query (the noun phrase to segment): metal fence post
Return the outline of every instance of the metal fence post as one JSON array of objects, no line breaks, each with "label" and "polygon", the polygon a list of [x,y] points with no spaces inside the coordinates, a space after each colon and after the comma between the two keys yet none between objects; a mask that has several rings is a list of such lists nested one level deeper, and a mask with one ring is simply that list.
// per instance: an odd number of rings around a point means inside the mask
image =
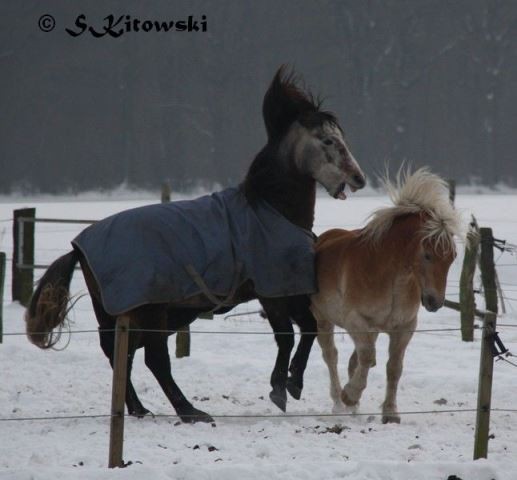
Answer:
[{"label": "metal fence post", "polygon": [[32,267],[26,267],[34,264],[34,237],[35,225],[33,220],[25,221],[24,219],[35,219],[35,208],[26,208],[13,211],[13,250],[12,273],[12,297],[13,301],[19,301],[23,306],[28,306],[31,297],[33,292],[34,272]]}]

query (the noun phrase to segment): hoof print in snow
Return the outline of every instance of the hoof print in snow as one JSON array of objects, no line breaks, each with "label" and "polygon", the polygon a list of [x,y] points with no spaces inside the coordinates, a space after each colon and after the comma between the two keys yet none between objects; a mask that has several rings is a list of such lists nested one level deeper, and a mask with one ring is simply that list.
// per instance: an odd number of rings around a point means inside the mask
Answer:
[{"label": "hoof print in snow", "polygon": [[408,447],[409,450],[417,449],[422,450],[422,446],[419,444],[413,444]]},{"label": "hoof print in snow", "polygon": [[211,452],[215,451],[219,451],[219,449],[214,446],[210,445],[209,447],[208,445],[208,451]]},{"label": "hoof print in snow", "polygon": [[434,401],[433,403],[439,405],[446,405],[448,403],[446,399],[445,398],[441,398],[439,399]]},{"label": "hoof print in snow", "polygon": [[455,475],[451,475],[446,479],[449,480],[462,480],[461,478]]},{"label": "hoof print in snow", "polygon": [[328,427],[324,430],[317,433],[319,434],[332,433],[340,435],[344,430],[350,430],[350,427],[344,426],[337,424],[331,427]]}]

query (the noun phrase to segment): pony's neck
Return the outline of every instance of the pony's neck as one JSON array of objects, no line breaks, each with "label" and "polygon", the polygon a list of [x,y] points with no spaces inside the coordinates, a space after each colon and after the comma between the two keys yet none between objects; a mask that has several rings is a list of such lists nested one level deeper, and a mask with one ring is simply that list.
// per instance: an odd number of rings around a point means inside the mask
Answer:
[{"label": "pony's neck", "polygon": [[294,162],[284,159],[280,159],[276,155],[269,153],[266,146],[257,156],[250,168],[243,184],[244,191],[248,200],[252,205],[259,199],[267,202],[292,223],[305,229],[312,230],[314,218],[316,191],[316,184],[314,179],[308,175],[302,174],[294,168]]}]

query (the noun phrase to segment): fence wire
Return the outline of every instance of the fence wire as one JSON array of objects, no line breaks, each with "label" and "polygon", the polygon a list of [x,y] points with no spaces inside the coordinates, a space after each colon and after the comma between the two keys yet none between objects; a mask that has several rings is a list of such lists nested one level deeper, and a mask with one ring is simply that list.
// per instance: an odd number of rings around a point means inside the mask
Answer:
[{"label": "fence wire", "polygon": [[[316,335],[320,334],[337,335],[363,334],[380,333],[423,333],[446,332],[456,332],[461,331],[461,328],[452,327],[450,328],[416,329],[412,330],[372,330],[350,331],[342,330],[330,332],[304,332],[298,331],[288,332],[260,331],[235,331],[213,330],[189,330],[190,334],[239,335],[309,335]],[[185,330],[160,329],[128,328],[127,332],[150,333],[165,333],[170,334],[185,333]],[[96,329],[74,330],[65,330],[61,333],[68,334],[99,333],[112,333],[117,330],[113,328],[111,329]],[[28,332],[4,332],[4,336],[24,336]],[[44,335],[50,332],[31,332],[32,335]],[[482,330],[484,327],[479,327],[475,330]]]},{"label": "fence wire", "polygon": [[[400,415],[398,416],[441,414],[468,413],[475,413],[484,411],[483,408],[479,409],[475,408],[466,408],[464,409],[426,410],[418,411],[382,412],[346,412],[340,413],[272,414],[231,414],[209,415],[214,419],[279,419],[302,418],[340,418],[390,415]],[[119,417],[136,418],[132,415],[126,414],[94,414],[90,415],[66,415],[60,416],[6,417],[0,418],[0,422],[29,421],[49,421],[62,420],[91,419]],[[149,417],[154,418],[181,418],[176,414],[150,414]],[[517,409],[497,408],[491,408],[491,412],[506,413],[516,413]],[[198,416],[192,415],[182,415],[183,418],[195,418]]]}]

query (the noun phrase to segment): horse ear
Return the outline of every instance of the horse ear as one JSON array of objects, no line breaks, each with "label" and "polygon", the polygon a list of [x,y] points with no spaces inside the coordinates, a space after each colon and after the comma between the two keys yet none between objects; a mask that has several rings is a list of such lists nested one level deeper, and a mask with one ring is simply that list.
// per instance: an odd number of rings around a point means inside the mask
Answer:
[{"label": "horse ear", "polygon": [[296,86],[293,72],[287,72],[287,65],[282,65],[276,73],[264,97],[263,104],[263,116],[266,129],[269,140],[282,136],[285,132],[291,123],[295,121],[300,112],[299,97],[301,93]]}]

